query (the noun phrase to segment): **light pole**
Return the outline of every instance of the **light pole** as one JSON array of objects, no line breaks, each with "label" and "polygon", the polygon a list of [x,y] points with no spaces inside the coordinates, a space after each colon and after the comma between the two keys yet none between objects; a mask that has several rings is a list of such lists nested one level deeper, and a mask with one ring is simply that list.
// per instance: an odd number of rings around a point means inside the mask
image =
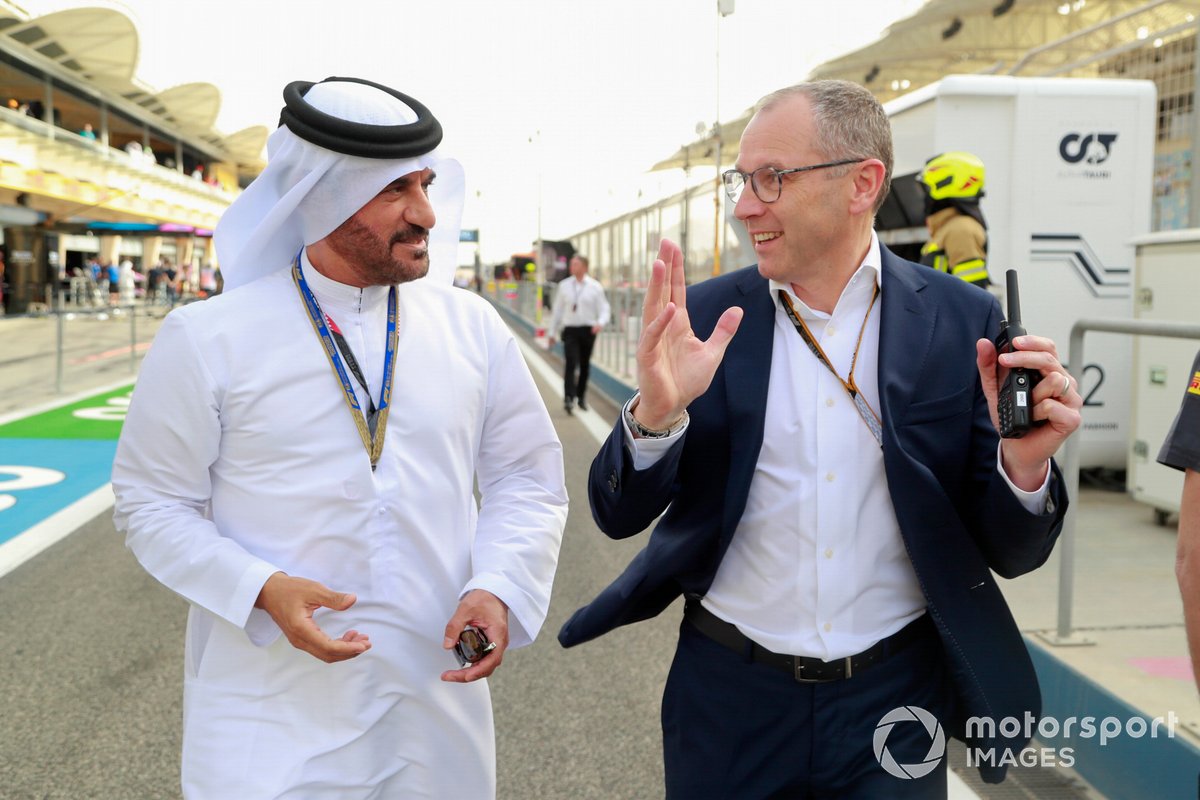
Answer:
[{"label": "light pole", "polygon": [[721,244],[723,228],[722,203],[722,181],[721,170],[722,144],[720,100],[720,22],[722,18],[733,13],[735,0],[717,0],[716,45],[715,49],[716,63],[716,120],[713,127],[713,133],[716,140],[714,158],[715,173],[714,186],[714,252],[712,276],[721,275]]},{"label": "light pole", "polygon": [[540,142],[540,128],[527,140],[538,149],[535,156],[537,165],[537,208],[536,249],[534,254],[535,272],[535,307],[534,311],[535,333],[535,338],[541,338],[546,334],[542,325],[544,272],[543,266],[542,215],[542,156]]}]

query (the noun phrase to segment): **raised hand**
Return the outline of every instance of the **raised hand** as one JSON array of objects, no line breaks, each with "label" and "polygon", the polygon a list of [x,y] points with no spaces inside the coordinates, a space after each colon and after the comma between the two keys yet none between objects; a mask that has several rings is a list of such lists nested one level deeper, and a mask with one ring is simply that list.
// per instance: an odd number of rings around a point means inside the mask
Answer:
[{"label": "raised hand", "polygon": [[681,417],[688,405],[708,388],[730,342],[739,327],[743,312],[740,308],[729,308],[722,315],[709,339],[703,342],[694,335],[686,308],[686,290],[682,251],[673,241],[663,239],[653,267],[643,306],[643,327],[637,350],[637,373],[640,397],[633,413],[640,424],[652,430],[664,430]]}]

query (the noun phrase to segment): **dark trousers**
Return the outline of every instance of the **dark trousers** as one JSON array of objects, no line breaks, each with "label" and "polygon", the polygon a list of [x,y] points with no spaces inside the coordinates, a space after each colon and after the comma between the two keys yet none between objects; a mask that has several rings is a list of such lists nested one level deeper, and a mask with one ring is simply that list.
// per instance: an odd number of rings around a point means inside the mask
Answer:
[{"label": "dark trousers", "polygon": [[589,325],[576,327],[564,327],[562,331],[562,340],[565,356],[564,379],[564,400],[569,401],[573,399],[584,400],[588,381],[590,360],[596,336]]},{"label": "dark trousers", "polygon": [[882,662],[847,679],[823,683],[799,683],[786,672],[751,661],[712,640],[684,621],[663,697],[662,716],[667,800],[876,799],[944,800],[947,794],[946,757],[930,772],[919,778],[896,777],[881,766],[881,760],[916,773],[929,758],[935,737],[918,721],[900,721],[880,727],[881,719],[894,709],[912,706],[927,710],[941,722],[943,736],[954,708],[953,691],[945,669],[941,643],[930,624],[926,634]]}]

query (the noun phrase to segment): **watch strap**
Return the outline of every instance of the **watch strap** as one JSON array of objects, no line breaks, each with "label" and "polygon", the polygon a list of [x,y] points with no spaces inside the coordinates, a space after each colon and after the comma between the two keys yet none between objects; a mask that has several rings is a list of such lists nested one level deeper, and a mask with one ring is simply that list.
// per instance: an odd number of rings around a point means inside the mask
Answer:
[{"label": "watch strap", "polygon": [[687,422],[689,417],[686,411],[681,417],[664,430],[653,430],[642,425],[634,416],[633,411],[640,396],[636,396],[626,404],[623,413],[625,421],[629,427],[639,438],[648,439],[660,439],[667,438],[679,432]]}]

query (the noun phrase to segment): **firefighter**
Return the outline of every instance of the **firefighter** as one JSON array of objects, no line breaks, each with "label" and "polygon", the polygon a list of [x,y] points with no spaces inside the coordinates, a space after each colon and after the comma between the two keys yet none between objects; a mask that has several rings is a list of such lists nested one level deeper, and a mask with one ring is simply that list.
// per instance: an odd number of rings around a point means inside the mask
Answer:
[{"label": "firefighter", "polygon": [[967,152],[953,151],[936,155],[927,161],[920,177],[920,183],[924,191],[926,223],[931,238],[921,251],[921,263],[952,275],[985,289],[991,284],[986,267],[987,242],[986,223],[978,202],[983,195],[985,170],[979,158]]}]

